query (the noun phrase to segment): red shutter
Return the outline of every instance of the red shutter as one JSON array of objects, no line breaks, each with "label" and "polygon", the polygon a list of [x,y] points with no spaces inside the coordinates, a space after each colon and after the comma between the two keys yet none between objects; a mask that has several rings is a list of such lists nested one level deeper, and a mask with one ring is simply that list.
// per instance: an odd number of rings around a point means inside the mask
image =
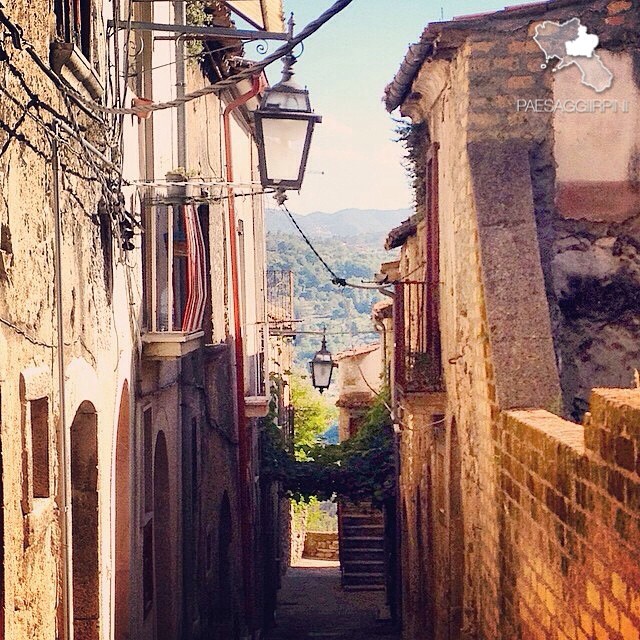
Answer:
[{"label": "red shutter", "polygon": [[189,204],[182,206],[185,224],[187,255],[187,297],[182,326],[182,332],[193,332],[202,328],[207,293],[206,270],[206,258],[204,240],[202,231],[195,204]]}]

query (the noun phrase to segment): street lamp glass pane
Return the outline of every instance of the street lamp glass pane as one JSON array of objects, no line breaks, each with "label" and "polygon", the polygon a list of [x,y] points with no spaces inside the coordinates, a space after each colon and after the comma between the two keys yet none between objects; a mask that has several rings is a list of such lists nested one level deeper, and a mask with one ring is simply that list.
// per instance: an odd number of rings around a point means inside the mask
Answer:
[{"label": "street lamp glass pane", "polygon": [[298,180],[309,122],[305,120],[263,118],[262,122],[264,141],[265,161],[268,179],[278,182],[284,180]]},{"label": "street lamp glass pane", "polygon": [[262,106],[265,108],[276,108],[281,111],[304,112],[311,112],[311,109],[308,98],[308,94],[302,90],[289,92],[272,90],[267,95]]},{"label": "street lamp glass pane", "polygon": [[329,387],[333,366],[333,361],[321,362],[314,360],[313,364],[314,378],[314,386],[320,388],[325,388]]}]

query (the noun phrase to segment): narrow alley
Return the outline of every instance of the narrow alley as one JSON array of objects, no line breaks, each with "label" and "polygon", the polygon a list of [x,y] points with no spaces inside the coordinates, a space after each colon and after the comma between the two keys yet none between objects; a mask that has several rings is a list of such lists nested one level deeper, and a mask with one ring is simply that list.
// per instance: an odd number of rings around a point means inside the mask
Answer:
[{"label": "narrow alley", "polygon": [[276,626],[267,636],[267,640],[301,640],[314,639],[353,640],[368,640],[373,638],[381,640],[395,640],[401,637],[394,631],[390,621],[377,620],[378,613],[384,611],[384,591],[347,591],[340,586],[340,570],[338,561],[303,559],[297,565],[288,569],[279,593]]},{"label": "narrow alley", "polygon": [[640,0],[462,0],[451,2],[360,0],[0,0],[0,640],[640,640]]}]

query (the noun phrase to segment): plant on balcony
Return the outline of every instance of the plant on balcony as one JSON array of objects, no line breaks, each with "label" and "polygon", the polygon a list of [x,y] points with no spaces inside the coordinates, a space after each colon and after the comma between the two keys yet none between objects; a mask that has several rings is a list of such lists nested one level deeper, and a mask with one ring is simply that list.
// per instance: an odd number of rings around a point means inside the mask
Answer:
[{"label": "plant on balcony", "polygon": [[440,363],[435,361],[431,354],[420,352],[409,354],[409,366],[407,374],[407,386],[409,390],[430,390],[440,388],[441,382],[441,376]]}]

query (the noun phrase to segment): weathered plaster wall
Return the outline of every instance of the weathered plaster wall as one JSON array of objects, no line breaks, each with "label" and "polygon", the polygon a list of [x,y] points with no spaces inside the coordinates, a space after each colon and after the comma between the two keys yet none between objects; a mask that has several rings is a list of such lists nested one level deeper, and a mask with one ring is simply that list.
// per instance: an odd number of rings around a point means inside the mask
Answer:
[{"label": "weathered plaster wall", "polygon": [[637,107],[640,100],[640,88],[637,83],[633,53],[597,50],[601,61],[613,75],[612,86],[599,95],[582,83],[580,71],[575,65],[554,76],[553,99],[563,101],[583,101],[587,104],[595,99],[609,102],[607,110],[584,113],[559,110],[554,114],[554,155],[557,165],[556,202],[560,216],[571,219],[604,222],[621,222],[637,215],[640,208],[638,185],[640,178],[640,113]]},{"label": "weathered plaster wall", "polygon": [[340,353],[336,355],[336,361],[338,365],[337,377],[338,397],[337,405],[340,409],[338,419],[339,440],[344,441],[350,437],[350,426],[353,420],[363,417],[375,396],[373,391],[381,388],[382,355],[379,346],[369,346]]},{"label": "weathered plaster wall", "polygon": [[[51,638],[61,623],[60,605],[62,569],[60,527],[60,398],[57,377],[57,331],[53,263],[54,256],[53,177],[51,167],[51,146],[41,129],[30,117],[20,121],[21,109],[6,98],[0,107],[2,153],[0,159],[0,341],[4,373],[0,379],[4,533],[3,548],[6,638]],[[111,497],[115,473],[113,457],[120,398],[125,381],[132,379],[132,334],[129,311],[136,313],[129,295],[139,284],[135,275],[136,258],[129,256],[129,268],[120,263],[121,250],[102,237],[97,215],[100,190],[85,152],[71,139],[68,146],[61,146],[62,290],[66,375],[66,429],[70,427],[82,402],[89,401],[96,410],[98,445],[95,461],[98,498],[97,568],[97,588],[92,597],[100,619],[100,638],[110,638],[113,606],[111,578],[113,550]],[[0,64],[1,85],[23,105],[28,101],[27,87],[64,114],[68,110],[57,92],[24,51],[8,50],[9,60]],[[42,397],[48,400],[50,497],[34,497],[32,451],[35,444],[31,437],[29,402]],[[6,12],[23,27],[25,38],[32,42],[43,59],[48,60],[51,31],[41,25],[55,25],[49,2],[5,3]],[[37,369],[49,384],[38,391],[21,382],[26,372]],[[79,121],[92,141],[101,139],[94,122],[81,115]],[[42,109],[39,114],[46,122],[50,119]],[[103,54],[99,38],[96,53]],[[39,113],[32,105],[30,113]]]}]

